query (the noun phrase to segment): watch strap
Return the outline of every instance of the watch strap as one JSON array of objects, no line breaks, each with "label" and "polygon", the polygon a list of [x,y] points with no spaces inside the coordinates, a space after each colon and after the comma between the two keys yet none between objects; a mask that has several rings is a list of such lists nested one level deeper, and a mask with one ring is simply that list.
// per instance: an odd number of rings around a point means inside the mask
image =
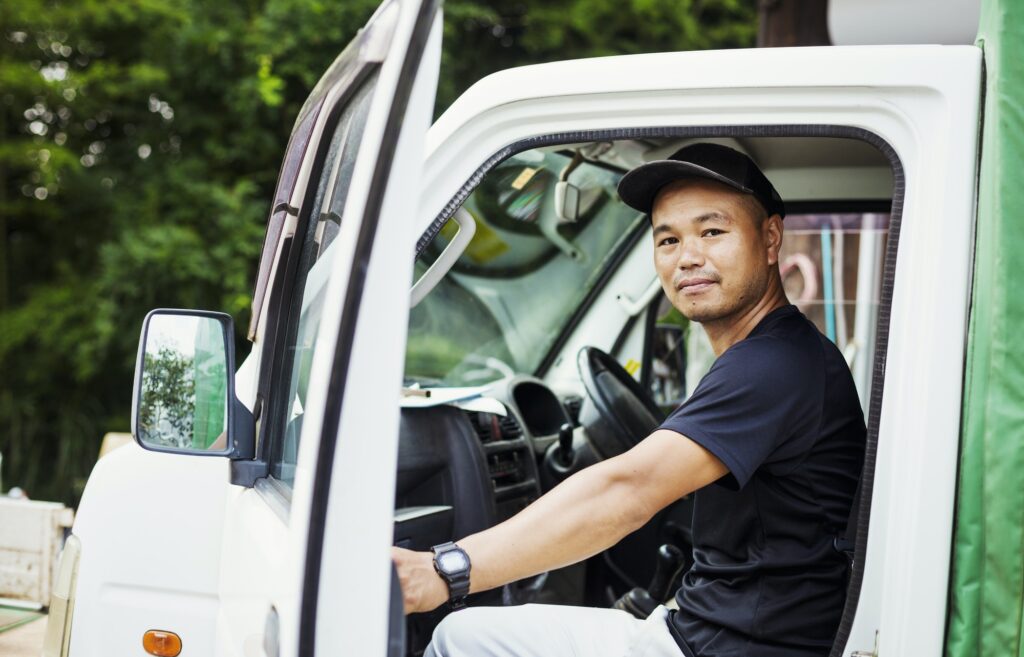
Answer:
[{"label": "watch strap", "polygon": [[[470,573],[471,567],[468,556],[465,551],[453,542],[447,542],[435,546],[431,549],[434,554],[433,563],[435,570],[446,583],[449,590],[449,602],[454,610],[465,606],[464,601],[470,590]],[[439,560],[443,554],[453,551],[461,552],[465,559],[466,567],[459,571],[452,573],[446,572],[439,567]]]}]

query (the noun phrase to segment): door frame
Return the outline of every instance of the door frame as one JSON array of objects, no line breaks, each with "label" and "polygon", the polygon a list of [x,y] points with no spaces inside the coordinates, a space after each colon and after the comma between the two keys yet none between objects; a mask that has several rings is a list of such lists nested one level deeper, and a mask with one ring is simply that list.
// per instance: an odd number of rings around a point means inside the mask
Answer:
[{"label": "door frame", "polygon": [[[422,170],[423,146],[432,111],[440,61],[441,17],[439,0],[404,0],[392,50],[380,73],[393,81],[393,99],[385,116],[375,116],[379,139],[361,207],[358,231],[349,234],[351,259],[336,263],[329,284],[323,322],[331,321],[330,330],[322,332],[318,344],[329,347],[311,373],[310,389],[323,390],[323,398],[306,410],[314,413],[317,440],[307,440],[310,431],[304,426],[299,462],[311,465],[306,489],[300,502],[306,522],[295,646],[297,655],[335,654],[341,644],[354,654],[385,654],[391,629],[387,621],[392,600],[390,551],[370,550],[367,546],[390,546],[399,414],[398,405],[404,350],[374,356],[366,344],[390,332],[398,343],[404,344],[408,307],[405,303],[412,275],[412,218]],[[404,247],[384,250],[383,237]],[[359,386],[347,384],[359,372]],[[352,210],[350,197],[345,213]],[[400,189],[398,182],[414,190]]]},{"label": "door frame", "polygon": [[[627,138],[680,134],[716,136],[767,135],[772,129],[820,136],[847,136],[872,141],[894,164],[894,207],[882,289],[891,306],[880,314],[869,420],[870,443],[865,469],[875,477],[860,506],[870,513],[871,533],[862,522],[858,542],[859,596],[852,596],[842,623],[850,638],[837,640],[832,654],[872,649],[877,631],[893,653],[939,654],[943,646],[953,508],[974,211],[981,54],[976,47],[914,46],[805,49],[682,53],[564,62],[504,72],[481,81],[450,108],[430,131],[418,246],[421,250],[491,168],[515,152],[542,144],[590,142],[596,136]],[[563,356],[579,346],[569,342],[547,376],[552,386],[572,378],[571,359]],[[621,292],[635,296],[649,284],[648,278]],[[578,332],[602,336],[601,329],[585,330],[582,322]],[[929,413],[904,412],[926,407]],[[934,282],[944,281],[940,294]]]}]

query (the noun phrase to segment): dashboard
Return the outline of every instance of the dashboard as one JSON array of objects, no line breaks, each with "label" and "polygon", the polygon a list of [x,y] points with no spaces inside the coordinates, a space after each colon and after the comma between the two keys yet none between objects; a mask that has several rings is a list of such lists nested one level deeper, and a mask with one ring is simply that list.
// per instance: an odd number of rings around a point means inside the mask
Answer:
[{"label": "dashboard", "polygon": [[[541,465],[564,424],[576,425],[570,411],[542,381],[531,377],[517,376],[493,385],[487,396],[498,402],[505,413],[471,410],[452,405],[401,409],[393,539],[395,546],[424,551],[438,544],[484,530],[512,516],[537,499],[553,483],[542,475]],[[500,605],[532,602],[545,584],[546,574],[471,597],[470,604]],[[420,654],[445,611],[444,607],[434,612],[407,617],[407,645],[410,656]]]},{"label": "dashboard", "polygon": [[520,376],[495,385],[490,394],[505,409],[505,414],[464,409],[449,405],[402,409],[401,416],[396,496],[394,543],[401,547],[420,550],[485,529],[514,515],[540,496],[543,488],[538,461],[556,440],[561,426],[574,424],[569,412],[551,389],[537,379]]}]

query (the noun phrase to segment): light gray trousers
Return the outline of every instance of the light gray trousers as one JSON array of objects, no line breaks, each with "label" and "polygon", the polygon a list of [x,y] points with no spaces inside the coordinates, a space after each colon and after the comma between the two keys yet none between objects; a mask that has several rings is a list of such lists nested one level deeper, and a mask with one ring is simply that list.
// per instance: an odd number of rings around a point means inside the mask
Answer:
[{"label": "light gray trousers", "polygon": [[681,657],[682,653],[669,631],[667,624],[668,610],[662,606],[645,620],[640,620],[621,610],[552,605],[529,604],[510,607],[473,607],[449,614],[436,629],[423,657]]}]

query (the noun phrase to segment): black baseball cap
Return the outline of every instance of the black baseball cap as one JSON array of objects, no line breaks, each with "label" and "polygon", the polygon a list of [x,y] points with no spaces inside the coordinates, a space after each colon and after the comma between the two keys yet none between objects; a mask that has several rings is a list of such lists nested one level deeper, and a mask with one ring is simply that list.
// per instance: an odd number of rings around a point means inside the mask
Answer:
[{"label": "black baseball cap", "polygon": [[756,164],[746,155],[734,149],[721,145],[707,142],[689,145],[677,151],[667,159],[648,162],[628,172],[619,182],[618,193],[623,202],[635,209],[650,215],[656,195],[665,185],[680,179],[697,177],[717,181],[744,193],[752,194],[762,205],[770,216],[776,214],[785,217],[785,206],[778,192]]}]

